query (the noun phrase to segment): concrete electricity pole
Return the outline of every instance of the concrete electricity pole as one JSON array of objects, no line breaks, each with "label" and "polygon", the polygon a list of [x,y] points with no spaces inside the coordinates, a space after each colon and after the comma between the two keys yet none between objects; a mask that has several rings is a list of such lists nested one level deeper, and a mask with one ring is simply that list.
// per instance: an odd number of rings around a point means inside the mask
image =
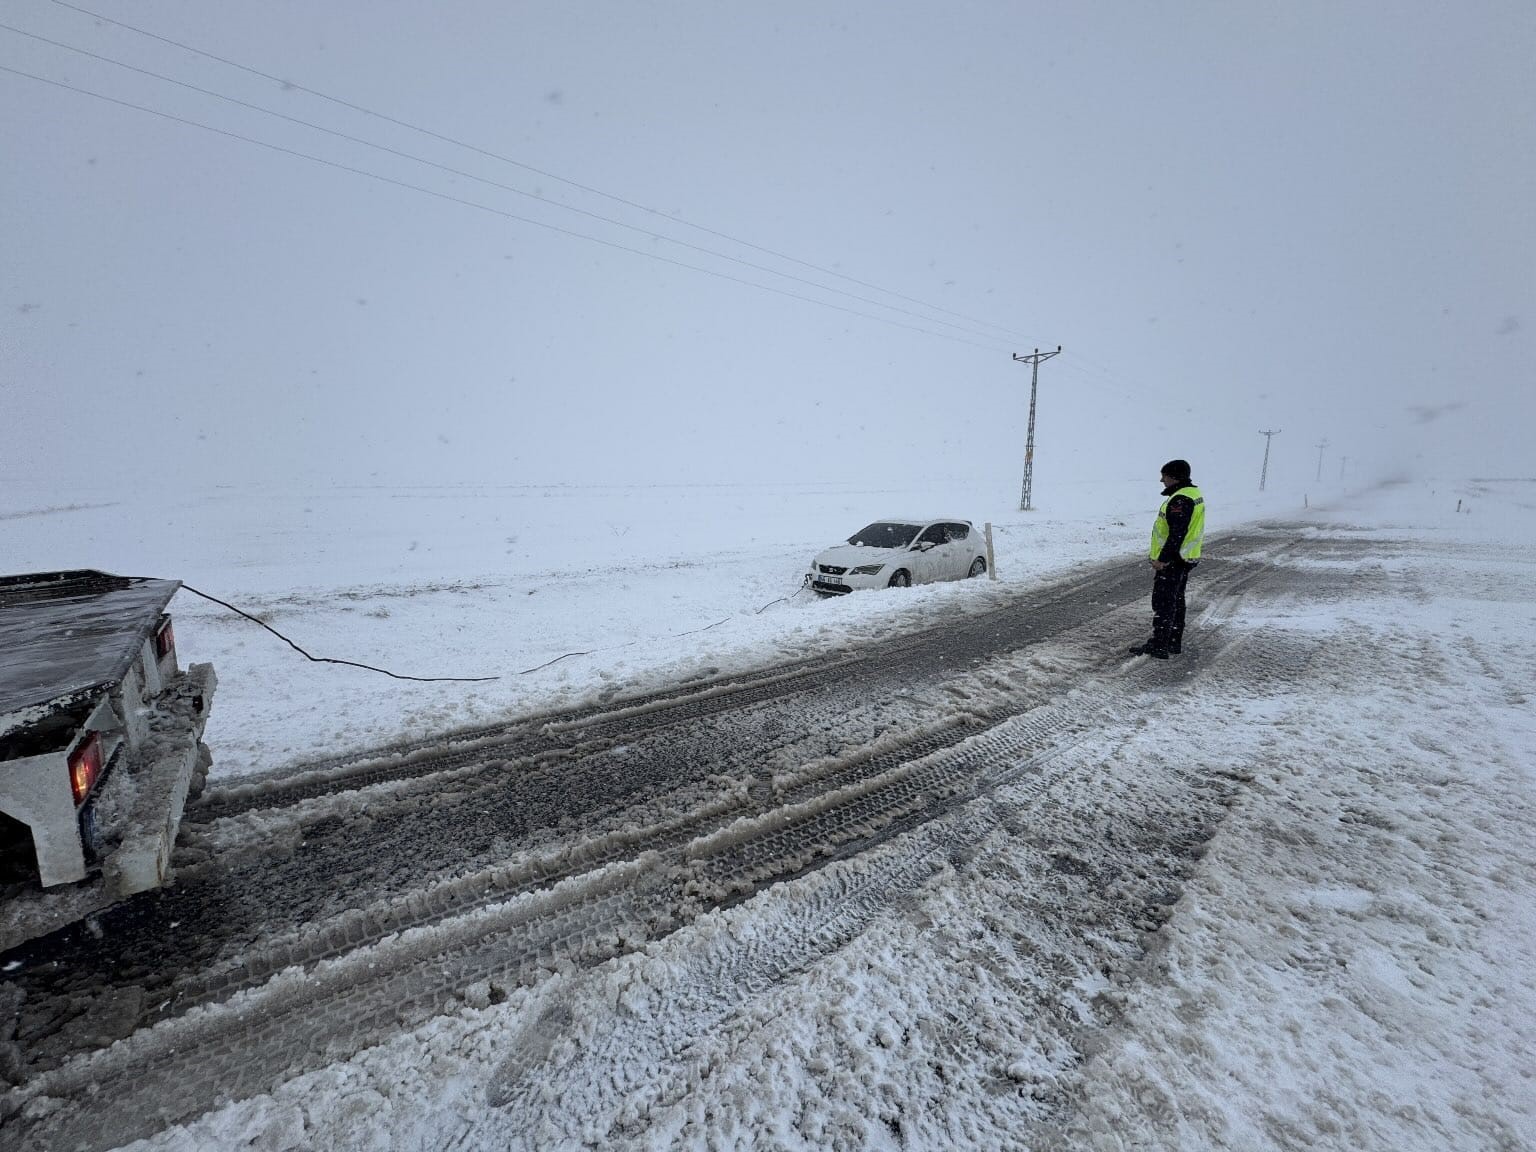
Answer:
[{"label": "concrete electricity pole", "polygon": [[1264,492],[1267,478],[1267,466],[1270,449],[1270,443],[1273,435],[1278,434],[1282,430],[1261,430],[1259,434],[1266,436],[1266,443],[1261,471],[1260,491]]},{"label": "concrete electricity pole", "polygon": [[1320,483],[1324,448],[1325,449],[1329,442],[1325,438],[1317,446],[1319,452],[1316,476],[1316,481]]},{"label": "concrete electricity pole", "polygon": [[1038,371],[1039,364],[1043,361],[1059,354],[1063,349],[1059,346],[1054,352],[1041,353],[1037,347],[1031,355],[1013,354],[1013,361],[1029,363],[1032,367],[1031,392],[1023,480],[1021,494],[1020,510],[1032,511],[1032,478]]}]

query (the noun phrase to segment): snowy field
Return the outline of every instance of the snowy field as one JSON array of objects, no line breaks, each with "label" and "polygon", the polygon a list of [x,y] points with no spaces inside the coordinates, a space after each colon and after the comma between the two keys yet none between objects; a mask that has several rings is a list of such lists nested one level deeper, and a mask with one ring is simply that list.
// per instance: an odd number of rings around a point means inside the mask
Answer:
[{"label": "snowy field", "polygon": [[[1112,706],[1053,762],[1050,798],[1073,816],[1077,855],[1043,862],[1028,829],[997,815],[1024,798],[1018,781],[880,849],[772,887],[593,969],[557,972],[537,987],[468,995],[461,1007],[366,1051],[134,1146],[159,1149],[851,1148],[1522,1149],[1536,1146],[1536,718],[1536,482],[1392,485],[1303,510],[1298,493],[1241,503],[1208,490],[1216,535],[1246,520],[1283,520],[1308,541],[1379,545],[1368,562],[1277,556],[1313,594],[1242,598],[1203,613],[1198,574],[1190,589],[1193,626],[1234,632],[1246,671]],[[483,684],[407,684],[353,669],[307,663],[263,630],[183,594],[175,604],[182,661],[213,660],[221,679],[208,739],[226,779],[674,680],[824,652],[1018,596],[1035,582],[1115,557],[1139,564],[1156,488],[1126,484],[1084,490],[1029,516],[968,494],[819,485],[741,488],[342,490],[319,494],[230,491],[143,508],[9,491],[0,515],[8,571],[81,566],[178,578],[257,613],[313,652],[426,676],[500,676]],[[1226,809],[1188,878],[1152,922],[1101,947],[1115,961],[1089,972],[1061,956],[1050,998],[1041,997],[1039,944],[1009,913],[1018,890],[1072,882],[1072,860],[1092,871],[1095,796],[1143,794],[1150,811],[1175,800],[1163,781],[1202,802],[1218,780]],[[873,518],[917,513],[993,521],[1001,579],[817,600],[796,591],[810,554]],[[1064,660],[1031,668],[1068,692],[1082,671]],[[1306,669],[1292,680],[1264,674],[1268,659]],[[940,866],[913,879],[903,862],[927,856]]]},{"label": "snowy field", "polygon": [[[258,626],[184,592],[173,603],[181,662],[212,661],[220,680],[208,733],[216,777],[248,774],[349,752],[360,746],[424,737],[720,669],[758,666],[898,629],[934,608],[981,603],[1077,565],[1119,556],[1137,564],[1158,498],[1155,482],[1126,482],[1066,490],[1033,514],[1020,513],[1005,493],[951,486],[870,487],[848,484],[603,488],[450,488],[230,489],[194,496],[180,490],[134,506],[86,491],[67,498],[14,483],[0,496],[6,572],[88,567],[127,575],[172,577],[259,616],[314,655],[356,661],[420,677],[499,677],[479,684],[415,684],[347,667],[310,663]],[[800,586],[812,555],[880,517],[951,517],[993,522],[999,579],[821,601]],[[1301,493],[1275,493],[1240,504],[1225,499],[1212,528],[1301,508]]]}]

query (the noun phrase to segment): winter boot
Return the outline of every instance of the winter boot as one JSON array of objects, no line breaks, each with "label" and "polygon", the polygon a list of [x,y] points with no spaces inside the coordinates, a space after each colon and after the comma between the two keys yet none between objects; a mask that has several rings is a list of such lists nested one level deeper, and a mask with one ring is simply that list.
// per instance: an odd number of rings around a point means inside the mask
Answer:
[{"label": "winter boot", "polygon": [[1128,650],[1130,655],[1147,655],[1157,659],[1168,659],[1170,651],[1168,647],[1160,645],[1153,639]]}]

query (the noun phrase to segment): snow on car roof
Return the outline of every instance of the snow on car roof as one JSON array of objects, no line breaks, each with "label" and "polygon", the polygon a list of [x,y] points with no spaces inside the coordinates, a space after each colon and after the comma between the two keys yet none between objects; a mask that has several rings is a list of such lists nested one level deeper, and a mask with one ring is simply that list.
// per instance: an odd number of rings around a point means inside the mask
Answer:
[{"label": "snow on car roof", "polygon": [[122,679],[155,628],[180,581],[122,577],[84,570],[0,577],[0,716],[77,697],[83,692]]}]

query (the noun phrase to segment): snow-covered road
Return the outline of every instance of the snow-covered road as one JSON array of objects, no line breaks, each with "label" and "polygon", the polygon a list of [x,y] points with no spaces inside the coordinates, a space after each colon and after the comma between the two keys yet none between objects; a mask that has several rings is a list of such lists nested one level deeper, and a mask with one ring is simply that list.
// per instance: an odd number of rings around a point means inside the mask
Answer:
[{"label": "snow-covered road", "polygon": [[161,1148],[933,1147],[1526,1147],[1534,1134],[1531,1051],[1536,988],[1519,959],[1536,941],[1531,833],[1533,535],[1434,535],[1399,524],[1391,491],[1348,524],[1278,523],[1224,539],[1192,589],[1196,628],[1183,658],[1164,664],[1117,655],[1144,625],[1145,572],[1107,565],[1040,589],[996,588],[966,604],[932,596],[920,627],[828,646],[788,663],[710,674],[395,752],[221,781],[189,815],[175,890],[12,958],[5,989],[18,1011],[0,1147],[112,1147],[142,1136]]}]

